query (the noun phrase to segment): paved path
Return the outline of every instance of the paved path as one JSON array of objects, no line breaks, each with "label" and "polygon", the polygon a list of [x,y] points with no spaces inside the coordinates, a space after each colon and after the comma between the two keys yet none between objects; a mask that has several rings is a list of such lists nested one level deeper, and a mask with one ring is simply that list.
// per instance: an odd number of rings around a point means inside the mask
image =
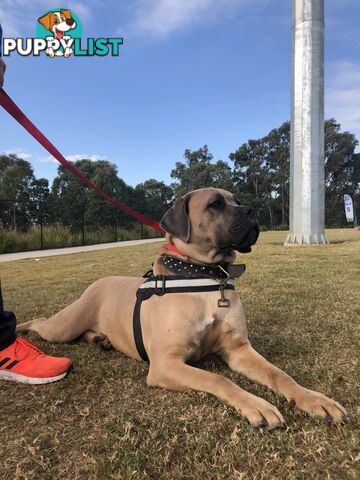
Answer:
[{"label": "paved path", "polygon": [[150,243],[164,241],[164,238],[157,238],[153,239],[136,240],[107,243],[74,247],[53,249],[22,252],[6,254],[0,254],[0,262],[7,262],[17,260],[33,258],[38,258],[42,257],[62,255],[99,250],[129,246],[145,244]]}]

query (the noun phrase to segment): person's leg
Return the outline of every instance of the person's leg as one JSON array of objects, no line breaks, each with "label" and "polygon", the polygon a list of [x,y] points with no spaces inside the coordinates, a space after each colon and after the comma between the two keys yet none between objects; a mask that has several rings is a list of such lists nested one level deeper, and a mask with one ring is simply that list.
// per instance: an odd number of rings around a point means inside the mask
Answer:
[{"label": "person's leg", "polygon": [[0,379],[11,380],[23,383],[38,384],[42,384],[54,382],[65,377],[72,367],[72,361],[67,358],[59,358],[46,355],[30,342],[16,337],[16,317],[14,313],[6,310],[5,312],[0,283]]},{"label": "person's leg", "polygon": [[2,295],[1,282],[0,283],[0,351],[10,346],[16,339],[16,317],[13,312],[5,311],[4,306]]}]

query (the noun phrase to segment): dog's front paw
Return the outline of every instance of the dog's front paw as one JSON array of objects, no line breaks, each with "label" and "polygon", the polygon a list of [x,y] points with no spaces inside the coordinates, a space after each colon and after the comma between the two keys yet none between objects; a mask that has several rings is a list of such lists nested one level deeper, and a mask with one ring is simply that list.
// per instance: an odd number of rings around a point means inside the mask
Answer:
[{"label": "dog's front paw", "polygon": [[330,422],[339,423],[345,420],[347,416],[347,411],[337,402],[316,391],[309,390],[304,388],[295,400],[297,407],[313,416],[319,417]]},{"label": "dog's front paw", "polygon": [[253,427],[265,427],[269,430],[277,428],[286,428],[286,424],[284,419],[282,415],[277,408],[268,402],[256,396],[252,396],[251,400],[244,405],[241,406],[241,412],[248,420]]}]

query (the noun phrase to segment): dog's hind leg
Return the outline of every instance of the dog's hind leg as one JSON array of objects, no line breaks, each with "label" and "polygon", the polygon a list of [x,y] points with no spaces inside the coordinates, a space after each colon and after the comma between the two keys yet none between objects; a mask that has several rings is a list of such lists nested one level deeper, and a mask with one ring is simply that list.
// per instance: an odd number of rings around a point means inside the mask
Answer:
[{"label": "dog's hind leg", "polygon": [[96,311],[88,305],[81,296],[80,298],[51,317],[47,318],[39,318],[22,324],[17,327],[17,332],[36,331],[41,337],[50,342],[57,343],[65,343],[79,338],[83,333],[92,328],[96,321]]},{"label": "dog's hind leg", "polygon": [[104,350],[109,350],[113,347],[112,346],[108,338],[108,337],[101,333],[93,331],[94,330],[88,330],[83,334],[81,338],[87,342],[91,344],[93,344],[97,345]]},{"label": "dog's hind leg", "polygon": [[16,329],[16,333],[25,333],[30,331],[31,330],[36,330],[33,328],[33,324],[35,325],[36,322],[45,321],[46,319],[46,317],[43,317],[36,319],[25,322],[21,324],[17,325]]}]

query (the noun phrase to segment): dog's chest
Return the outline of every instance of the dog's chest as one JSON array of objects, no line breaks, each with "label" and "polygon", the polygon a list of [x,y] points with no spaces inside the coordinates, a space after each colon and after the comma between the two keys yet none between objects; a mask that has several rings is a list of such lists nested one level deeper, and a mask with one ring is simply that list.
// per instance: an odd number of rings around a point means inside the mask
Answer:
[{"label": "dog's chest", "polygon": [[215,313],[205,315],[196,322],[194,324],[194,335],[198,337],[200,339],[207,335],[209,333],[213,331],[217,328],[221,320],[220,319]]},{"label": "dog's chest", "polygon": [[219,307],[218,302],[220,293],[215,292],[211,294],[211,300],[203,303],[202,308],[197,309],[198,314],[193,323],[193,332],[200,340],[209,335],[213,335],[217,333],[220,334],[229,322],[231,314],[234,309],[233,298],[231,298],[229,307]]},{"label": "dog's chest", "polygon": [[242,337],[246,338],[246,326],[243,314],[239,309],[240,303],[237,297],[234,296],[230,297],[230,308],[218,308],[218,295],[214,295],[211,302],[205,303],[202,309],[198,309],[199,314],[191,323],[191,329],[187,331],[188,335],[188,350],[190,359],[196,361],[208,354],[213,353],[218,353],[223,347],[230,337]]},{"label": "dog's chest", "polygon": [[221,343],[221,339],[224,323],[223,317],[215,312],[213,313],[203,315],[194,322],[192,332],[192,340],[190,344],[192,347],[191,357],[197,360],[209,353],[216,352],[219,348]]}]

